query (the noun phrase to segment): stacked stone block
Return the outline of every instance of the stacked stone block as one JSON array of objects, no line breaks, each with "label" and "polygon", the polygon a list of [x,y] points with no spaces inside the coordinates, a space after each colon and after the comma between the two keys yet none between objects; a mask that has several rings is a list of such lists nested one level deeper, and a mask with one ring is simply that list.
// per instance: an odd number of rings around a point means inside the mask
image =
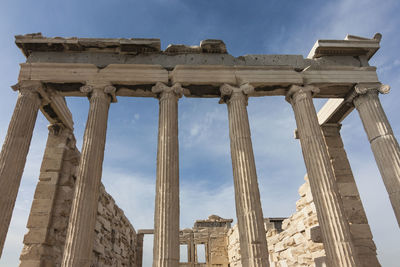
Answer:
[{"label": "stacked stone block", "polygon": [[340,133],[341,124],[324,124],[321,127],[328,150],[329,157],[333,168],[335,179],[343,204],[345,215],[350,227],[351,237],[359,260],[362,267],[379,267],[381,266],[377,258],[376,247],[373,238],[371,230],[369,226],[366,214],[364,210],[347,155],[343,143]]},{"label": "stacked stone block", "polygon": [[271,266],[281,267],[292,266],[315,266],[315,259],[325,256],[324,246],[323,246],[315,207],[308,180],[306,175],[306,183],[299,188],[300,199],[296,203],[296,212],[291,216],[283,221],[282,226],[282,232],[278,232],[277,229],[271,229],[267,231],[267,240]]},{"label": "stacked stone block", "polygon": [[[75,140],[70,131],[54,124],[50,130],[39,178],[35,193],[27,226],[28,231],[24,239],[24,246],[20,258],[20,267],[56,267],[61,265],[74,193],[77,170],[79,164],[80,154],[75,145]],[[121,209],[117,206],[112,198],[105,190],[101,184],[99,195],[95,232],[94,248],[92,258],[92,265],[97,267],[114,266],[135,266],[136,246],[136,233]]]},{"label": "stacked stone block", "polygon": [[[306,183],[301,186],[299,190],[300,198],[296,204],[296,212],[291,216],[283,221],[282,226],[282,230],[280,233],[276,228],[269,229],[266,233],[269,255],[270,267],[294,267],[303,266],[311,267],[316,266],[314,262],[317,258],[325,257],[325,253],[319,228],[316,211],[307,177],[306,178]],[[231,267],[242,267],[241,261],[239,238],[239,233],[236,224],[228,233],[228,255]]]},{"label": "stacked stone block", "polygon": [[229,230],[227,234],[228,238],[228,252],[229,266],[232,267],[240,267],[242,266],[241,261],[240,247],[239,232],[237,224],[236,224]]},{"label": "stacked stone block", "polygon": [[134,266],[136,253],[136,233],[133,227],[125,216],[123,211],[116,205],[113,199],[105,190],[104,186],[101,184],[96,224],[95,231],[96,232],[92,259],[95,266]]},{"label": "stacked stone block", "polygon": [[63,129],[58,125],[49,126],[50,131],[40,171],[39,181],[36,188],[30,214],[27,225],[28,231],[24,238],[24,247],[20,257],[21,262],[20,267],[47,266],[59,266],[61,262],[67,227],[68,223],[69,211],[71,207],[76,167],[77,167],[79,159],[79,153],[75,147],[75,141],[69,130]]}]

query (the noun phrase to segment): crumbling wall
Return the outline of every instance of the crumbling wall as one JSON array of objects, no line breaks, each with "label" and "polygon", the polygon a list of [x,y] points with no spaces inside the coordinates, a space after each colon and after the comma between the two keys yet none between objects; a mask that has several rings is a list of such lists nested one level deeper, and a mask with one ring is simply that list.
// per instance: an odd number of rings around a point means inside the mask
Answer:
[{"label": "crumbling wall", "polygon": [[236,224],[229,230],[227,234],[228,238],[228,254],[229,266],[232,267],[242,267],[241,263],[240,246],[239,234],[238,225]]},{"label": "crumbling wall", "polygon": [[[203,266],[228,267],[229,265],[227,247],[227,233],[231,226],[233,219],[225,219],[215,215],[211,215],[205,220],[197,220],[192,229],[185,229],[180,232],[180,244],[186,244],[188,249],[188,263],[180,262],[179,266],[195,266],[199,267]],[[199,247],[197,247],[203,243],[205,250],[205,261],[199,263],[199,255],[197,255]]]},{"label": "crumbling wall", "polygon": [[[46,147],[40,172],[39,180],[36,189],[27,226],[28,232],[24,238],[24,247],[20,256],[20,267],[53,267],[61,265],[74,191],[77,170],[79,163],[80,154],[75,145],[75,138],[69,131],[62,131],[50,132]],[[119,209],[112,197],[106,191],[101,184],[95,232],[95,237],[93,255],[93,266],[135,266],[136,233],[121,209]]]},{"label": "crumbling wall", "polygon": [[315,266],[314,260],[325,256],[325,253],[319,228],[316,210],[310,189],[309,183],[306,177],[306,182],[298,190],[300,198],[296,203],[296,212],[291,216],[282,222],[282,231],[280,232],[276,229],[271,229],[267,231],[267,239],[270,263],[271,263],[271,267],[296,266]]},{"label": "crumbling wall", "polygon": [[123,211],[116,205],[114,200],[105,190],[104,186],[101,184],[100,192],[100,196],[97,215],[96,228],[95,226],[96,235],[94,243],[93,256],[93,263],[96,266],[134,266],[136,253],[136,231],[125,216]]},{"label": "crumbling wall", "polygon": [[[292,216],[282,221],[282,232],[275,228],[269,229],[266,233],[268,247],[270,267],[291,267],[306,266],[310,267],[315,266],[314,260],[325,256],[325,252],[323,246],[318,223],[316,211],[307,178],[306,183],[301,186],[299,190],[300,198],[296,203],[296,211]],[[240,251],[239,232],[236,224],[228,233],[228,256],[231,267],[241,267],[240,256]]]}]

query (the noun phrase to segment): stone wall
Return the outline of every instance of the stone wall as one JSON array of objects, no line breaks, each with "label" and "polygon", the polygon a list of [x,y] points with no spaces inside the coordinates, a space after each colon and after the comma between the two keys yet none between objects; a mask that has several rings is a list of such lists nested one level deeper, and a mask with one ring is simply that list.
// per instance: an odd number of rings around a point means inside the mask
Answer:
[{"label": "stone wall", "polygon": [[95,229],[96,233],[95,242],[93,252],[93,257],[95,266],[134,266],[136,254],[136,234],[135,230],[120,208],[116,205],[114,200],[105,190],[104,186],[101,185],[96,225]]},{"label": "stone wall", "polygon": [[238,226],[236,223],[228,232],[227,234],[228,238],[228,254],[229,266],[232,267],[241,267],[241,261],[240,248],[239,233]]},{"label": "stone wall", "polygon": [[[277,227],[271,227],[271,224],[267,218],[265,221],[267,231],[266,235],[268,247],[270,264],[271,267],[282,267],[315,266],[314,260],[321,261],[325,255],[319,229],[316,211],[307,178],[306,183],[301,186],[299,190],[300,198],[296,204],[296,212],[291,216],[283,221],[281,230]],[[239,232],[236,224],[228,233],[228,256],[231,267],[241,267],[240,256],[240,251]]]},{"label": "stone wall", "polygon": [[[200,267],[204,266],[227,267],[229,266],[227,246],[227,233],[231,227],[232,219],[225,219],[215,215],[211,215],[205,220],[197,220],[192,229],[185,229],[180,232],[180,244],[186,244],[188,249],[188,262],[186,263],[180,262],[179,267],[193,266]],[[201,263],[197,253],[199,244],[203,244],[205,248],[205,262]]]},{"label": "stone wall", "polygon": [[[59,129],[55,131],[50,131],[41,167],[39,179],[36,189],[27,225],[28,231],[24,238],[24,247],[20,256],[20,267],[50,267],[61,266],[62,257],[67,231],[69,216],[73,199],[77,168],[79,163],[80,154],[75,145],[75,138],[69,131]],[[136,232],[125,216],[122,210],[118,208],[111,196],[106,192],[103,185],[101,185],[96,225],[95,229],[96,233],[93,255],[93,266],[135,266]]]},{"label": "stone wall", "polygon": [[296,203],[296,212],[291,216],[282,222],[282,231],[280,232],[276,229],[269,229],[267,232],[267,239],[269,255],[271,267],[302,266],[308,266],[310,267],[315,266],[314,260],[318,258],[324,257],[325,253],[319,229],[317,215],[310,188],[306,175],[306,183],[299,188],[300,199]]},{"label": "stone wall", "polygon": [[360,261],[362,267],[379,267],[381,266],[377,258],[376,248],[368,221],[357,187],[340,133],[341,124],[324,124],[321,128],[324,135],[325,142],[327,146],[336,181],[343,205],[345,214],[350,226],[351,237]]}]

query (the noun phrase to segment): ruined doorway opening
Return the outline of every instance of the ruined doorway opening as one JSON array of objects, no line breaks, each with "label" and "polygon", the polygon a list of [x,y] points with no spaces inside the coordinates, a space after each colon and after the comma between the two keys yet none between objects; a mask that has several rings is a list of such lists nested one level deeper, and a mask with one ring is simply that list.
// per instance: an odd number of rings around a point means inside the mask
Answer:
[{"label": "ruined doorway opening", "polygon": [[205,244],[197,244],[196,247],[197,263],[206,263],[206,248]]},{"label": "ruined doorway opening", "polygon": [[188,263],[188,245],[186,244],[181,244],[180,247],[180,258],[179,262],[182,263]]}]

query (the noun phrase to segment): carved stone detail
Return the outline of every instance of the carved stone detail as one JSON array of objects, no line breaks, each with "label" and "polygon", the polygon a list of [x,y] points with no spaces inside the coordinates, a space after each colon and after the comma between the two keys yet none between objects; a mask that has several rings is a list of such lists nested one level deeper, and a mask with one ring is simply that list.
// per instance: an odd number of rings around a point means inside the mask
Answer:
[{"label": "carved stone detail", "polygon": [[111,98],[111,102],[117,102],[116,95],[116,89],[114,86],[107,84],[91,84],[89,83],[85,85],[81,87],[80,86],[80,91],[83,93],[87,94],[89,97],[94,94],[98,94],[100,96],[110,96]]},{"label": "carved stone detail", "polygon": [[158,99],[159,97],[161,101],[162,100],[166,98],[174,97],[178,99],[179,98],[181,98],[184,92],[184,90],[181,85],[180,83],[176,83],[172,86],[170,87],[163,83],[159,82],[157,82],[155,86],[152,87],[152,92],[157,95]]},{"label": "carved stone detail", "polygon": [[349,105],[354,105],[354,100],[359,96],[369,93],[379,94],[378,93],[384,94],[388,94],[390,91],[390,86],[388,85],[383,84],[379,83],[360,83],[356,85],[355,85],[353,90],[348,96],[345,100],[345,102]]},{"label": "carved stone detail", "polygon": [[231,99],[236,98],[240,98],[244,97],[245,102],[247,107],[248,101],[248,95],[254,92],[254,87],[248,83],[244,83],[239,86],[241,87],[235,87],[228,84],[224,84],[220,87],[221,97],[219,102],[220,104],[224,103],[228,103]]}]

